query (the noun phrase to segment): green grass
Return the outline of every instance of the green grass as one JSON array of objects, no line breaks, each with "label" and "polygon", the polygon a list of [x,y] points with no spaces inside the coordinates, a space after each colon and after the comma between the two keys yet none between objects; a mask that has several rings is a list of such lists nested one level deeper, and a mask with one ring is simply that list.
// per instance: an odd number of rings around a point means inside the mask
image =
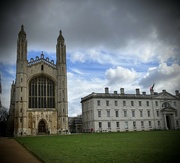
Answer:
[{"label": "green grass", "polygon": [[18,142],[24,146],[42,160],[47,163],[61,163],[65,162],[70,163],[84,163],[88,162],[99,163],[108,163],[125,162],[130,163],[141,162],[145,163],[154,162],[152,163],[161,162],[174,162],[178,159],[180,163],[180,131],[145,131],[143,132],[105,133],[87,134],[81,134],[53,136],[22,137],[15,138]]}]

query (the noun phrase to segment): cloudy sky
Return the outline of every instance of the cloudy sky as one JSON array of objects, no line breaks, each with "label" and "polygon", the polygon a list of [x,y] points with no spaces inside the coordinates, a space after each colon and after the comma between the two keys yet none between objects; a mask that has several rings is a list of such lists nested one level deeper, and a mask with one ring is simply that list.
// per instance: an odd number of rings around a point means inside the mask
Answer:
[{"label": "cloudy sky", "polygon": [[28,59],[40,56],[42,50],[46,56],[56,61],[55,57],[57,38],[61,28],[67,47],[68,92],[69,108],[69,116],[73,116],[81,114],[81,98],[93,92],[103,93],[105,87],[109,87],[110,92],[117,91],[119,92],[120,88],[124,88],[126,93],[135,93],[135,89],[139,88],[141,92],[146,91],[149,95],[149,88],[155,82],[155,91],[160,92],[164,89],[170,93],[174,94],[175,90],[180,90],[180,6],[176,1],[154,0],[35,0],[15,0],[17,1],[2,0],[0,7],[0,19],[1,23],[0,28],[0,71],[2,83],[2,104],[9,109],[10,97],[10,89],[12,81],[15,80],[16,64],[16,46],[18,33],[22,24],[25,26],[28,42]]}]

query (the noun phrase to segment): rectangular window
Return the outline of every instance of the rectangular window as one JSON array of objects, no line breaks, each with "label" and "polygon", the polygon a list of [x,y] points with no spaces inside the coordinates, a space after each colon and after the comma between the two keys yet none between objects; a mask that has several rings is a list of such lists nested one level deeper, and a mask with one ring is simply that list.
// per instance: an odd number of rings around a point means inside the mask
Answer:
[{"label": "rectangular window", "polygon": [[106,104],[106,106],[109,106],[109,101],[107,99]]},{"label": "rectangular window", "polygon": [[174,106],[176,106],[176,101],[174,101]]},{"label": "rectangular window", "polygon": [[119,122],[116,122],[116,127],[119,128]]},{"label": "rectangular window", "polygon": [[115,116],[118,117],[119,117],[119,112],[117,111],[115,111]]},{"label": "rectangular window", "polygon": [[179,123],[177,119],[176,124],[176,126],[179,127]]},{"label": "rectangular window", "polygon": [[141,121],[141,127],[144,127],[144,123],[145,122]]},{"label": "rectangular window", "polygon": [[134,106],[134,101],[131,101],[131,106]]},{"label": "rectangular window", "polygon": [[111,122],[108,122],[108,128],[111,128]]},{"label": "rectangular window", "polygon": [[98,113],[98,117],[101,117],[101,111],[99,109]]},{"label": "rectangular window", "polygon": [[151,121],[149,121],[149,127],[153,127],[151,125]]},{"label": "rectangular window", "polygon": [[149,101],[146,101],[147,106],[149,106]]},{"label": "rectangular window", "polygon": [[97,106],[100,106],[100,100],[97,101]]},{"label": "rectangular window", "polygon": [[140,100],[139,102],[139,106],[142,106],[142,102]]},{"label": "rectangular window", "polygon": [[150,111],[149,110],[147,111],[148,117],[150,117]]},{"label": "rectangular window", "polygon": [[115,106],[118,106],[118,104],[116,100],[115,102]]},{"label": "rectangular window", "polygon": [[110,110],[107,110],[107,117],[110,117]]},{"label": "rectangular window", "polygon": [[160,127],[160,121],[158,121],[158,127]]},{"label": "rectangular window", "polygon": [[175,116],[177,116],[177,111],[175,111]]},{"label": "rectangular window", "polygon": [[132,110],[132,117],[135,117],[135,112],[136,111]]},{"label": "rectangular window", "polygon": [[133,121],[133,128],[136,128],[136,123],[137,122]]},{"label": "rectangular window", "polygon": [[125,129],[128,129],[128,121],[125,121]]},{"label": "rectangular window", "polygon": [[126,101],[123,101],[123,106],[126,106]]},{"label": "rectangular window", "polygon": [[156,114],[157,112],[157,117],[159,117],[159,111],[157,109],[157,111]]},{"label": "rectangular window", "polygon": [[140,117],[143,117],[143,111],[140,111]]},{"label": "rectangular window", "polygon": [[158,101],[155,101],[156,106],[158,106]]},{"label": "rectangular window", "polygon": [[102,128],[102,122],[99,122],[99,128]]},{"label": "rectangular window", "polygon": [[127,117],[127,112],[128,111],[124,110],[124,117]]}]

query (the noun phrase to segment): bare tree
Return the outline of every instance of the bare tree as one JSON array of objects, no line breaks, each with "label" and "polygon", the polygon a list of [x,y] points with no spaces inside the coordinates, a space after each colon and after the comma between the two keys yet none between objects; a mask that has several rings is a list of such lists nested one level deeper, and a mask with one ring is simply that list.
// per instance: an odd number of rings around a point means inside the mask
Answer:
[{"label": "bare tree", "polygon": [[7,109],[5,107],[1,106],[0,109],[0,121],[7,121],[8,113]]}]

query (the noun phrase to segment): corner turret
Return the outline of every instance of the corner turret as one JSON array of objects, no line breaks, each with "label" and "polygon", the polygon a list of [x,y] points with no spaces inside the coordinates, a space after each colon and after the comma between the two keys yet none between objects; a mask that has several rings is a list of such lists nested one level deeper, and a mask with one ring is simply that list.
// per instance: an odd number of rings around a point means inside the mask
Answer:
[{"label": "corner turret", "polygon": [[65,40],[62,34],[62,32],[60,29],[59,35],[57,39],[56,52],[56,60],[57,64],[62,63],[64,63],[65,65],[66,61],[66,49]]},{"label": "corner turret", "polygon": [[60,29],[59,35],[57,39],[56,50],[56,58],[57,76],[57,103],[58,119],[58,130],[67,130],[68,128],[68,107],[67,90],[67,78],[66,61],[66,49],[65,40],[62,34],[62,32]]},{"label": "corner turret", "polygon": [[21,29],[18,35],[17,46],[17,59],[23,60],[26,61],[27,59],[27,45],[26,34],[24,30],[24,26],[22,24]]}]

